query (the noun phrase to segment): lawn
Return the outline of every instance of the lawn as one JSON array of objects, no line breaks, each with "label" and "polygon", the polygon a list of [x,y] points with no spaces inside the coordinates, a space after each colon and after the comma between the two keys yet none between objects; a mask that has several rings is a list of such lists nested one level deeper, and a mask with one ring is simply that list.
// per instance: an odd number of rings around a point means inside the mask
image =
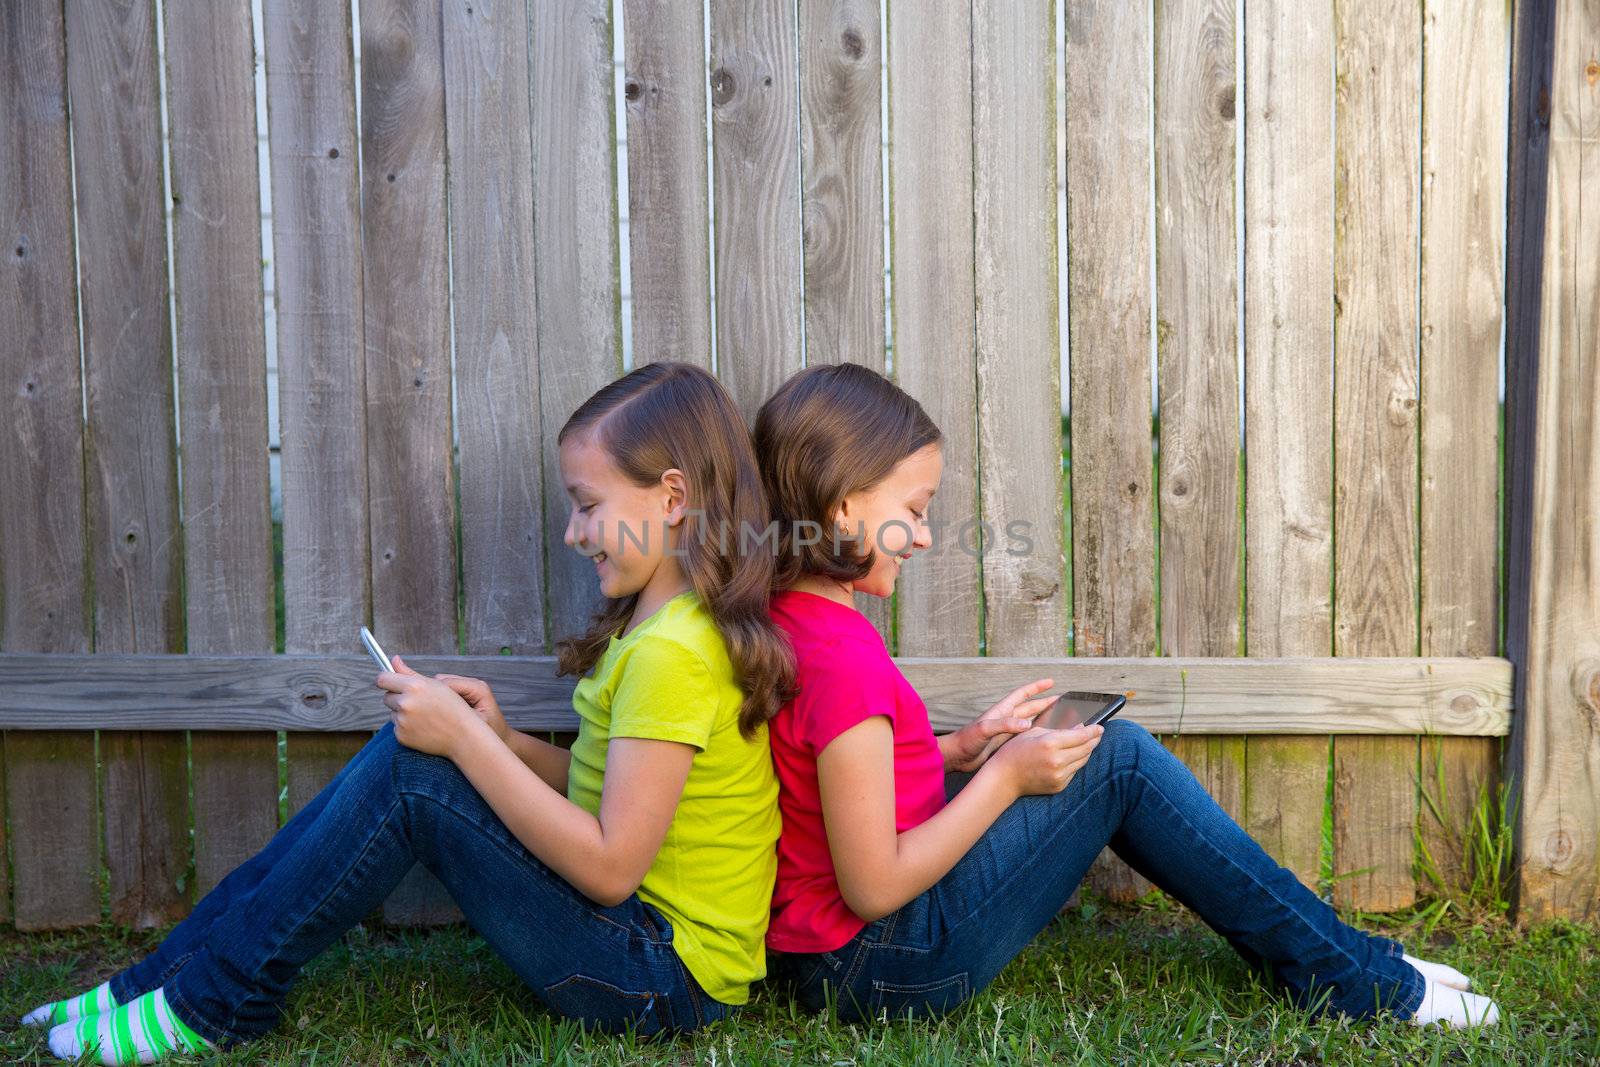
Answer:
[{"label": "lawn", "polygon": [[[1110,907],[1091,901],[1065,912],[994,984],[956,1014],[939,1021],[847,1027],[807,1014],[763,990],[742,1017],[713,1026],[695,1036],[655,1042],[588,1034],[548,1014],[480,940],[462,927],[426,932],[359,927],[308,967],[277,1032],[214,1063],[483,1063],[708,1064],[802,1063],[822,1065],[1020,1063],[1146,1064],[1203,1063],[1292,1064],[1600,1064],[1600,929],[1558,924],[1523,931],[1493,918],[1472,922],[1446,918],[1425,935],[1423,914],[1360,921],[1473,975],[1506,1011],[1500,1028],[1472,1033],[1421,1030],[1393,1017],[1374,1022],[1308,1019],[1257,982],[1224,942],[1157,892],[1136,906]],[[156,943],[160,933],[101,928],[47,935],[0,934],[0,1013],[9,1021],[41,1001],[94,984]],[[31,1064],[47,1052],[38,1033],[11,1023],[0,1028],[0,1059]]]}]

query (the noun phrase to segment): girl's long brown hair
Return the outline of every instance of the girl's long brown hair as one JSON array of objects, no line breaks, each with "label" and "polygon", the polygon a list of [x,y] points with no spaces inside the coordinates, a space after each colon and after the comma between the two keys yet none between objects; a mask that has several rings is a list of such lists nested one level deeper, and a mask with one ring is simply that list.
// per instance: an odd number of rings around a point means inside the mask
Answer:
[{"label": "girl's long brown hair", "polygon": [[[558,434],[558,445],[573,435],[590,431],[624,476],[639,487],[656,485],[667,469],[681,469],[687,484],[687,512],[678,547],[680,566],[724,639],[744,699],[739,714],[740,731],[748,739],[796,694],[794,655],[785,636],[767,612],[775,561],[766,545],[745,552],[744,528],[757,535],[769,525],[766,498],[746,424],[725,388],[708,372],[689,363],[665,361],[645,364],[600,389],[574,412]],[[639,594],[607,599],[584,633],[557,641],[558,674],[587,675],[634,611]]]},{"label": "girl's long brown hair", "polygon": [[[774,573],[775,589],[789,588],[807,573],[846,582],[864,578],[873,565],[875,531],[866,531],[865,554],[854,551],[855,540],[835,536],[835,513],[848,494],[870,489],[890,473],[900,461],[928,445],[941,442],[942,434],[918,402],[886,377],[857,364],[826,364],[807,368],[791,376],[759,409],[753,437],[769,505],[777,525],[777,555]],[[804,540],[797,537],[804,524],[813,524]]]}]

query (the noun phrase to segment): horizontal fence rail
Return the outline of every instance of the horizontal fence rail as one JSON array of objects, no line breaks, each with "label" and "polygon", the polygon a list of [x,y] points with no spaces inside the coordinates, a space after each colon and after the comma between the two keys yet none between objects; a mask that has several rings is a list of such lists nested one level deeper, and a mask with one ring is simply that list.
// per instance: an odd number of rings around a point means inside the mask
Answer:
[{"label": "horizontal fence rail", "polygon": [[[896,662],[925,702],[936,731],[960,728],[1012,688],[1048,675],[1059,689],[1130,694],[1123,715],[1156,733],[1173,735],[1342,734],[1496,737],[1510,732],[1512,673],[1510,662],[1497,658],[1161,658],[900,657]],[[356,731],[380,728],[390,715],[373,686],[373,665],[361,658],[296,655],[258,656],[0,655],[0,687],[8,694],[0,710],[0,727],[7,729],[67,729]],[[554,677],[552,657],[418,655],[406,660],[419,674],[452,673],[482,678],[491,686],[509,725],[527,731],[575,730],[571,680]]]}]

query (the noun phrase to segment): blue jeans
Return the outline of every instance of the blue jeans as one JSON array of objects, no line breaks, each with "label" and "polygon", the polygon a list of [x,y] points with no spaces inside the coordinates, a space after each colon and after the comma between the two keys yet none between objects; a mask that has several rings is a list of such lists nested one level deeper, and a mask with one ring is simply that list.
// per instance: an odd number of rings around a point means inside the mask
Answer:
[{"label": "blue jeans", "polygon": [[900,909],[869,924],[841,948],[831,952],[768,954],[773,981],[791,986],[799,1000],[813,1011],[825,1007],[830,987],[844,1019],[938,1014],[952,1009],[986,986],[1059,911],[1102,848],[1108,845],[1129,865],[1189,907],[1301,1007],[1367,1017],[1387,1008],[1409,1018],[1422,1001],[1425,980],[1402,959],[1398,942],[1356,930],[1269,855],[1219,807],[1188,769],[1142,727],[1128,720],[1112,719],[1094,753],[1062,792],[1016,800],[941,881]]},{"label": "blue jeans", "polygon": [[163,941],[153,954],[109,980],[119,1004],[163,985],[174,1013],[203,1036],[224,1048],[274,1029],[288,992],[302,966],[379,906],[416,861],[440,878],[467,919],[501,958],[552,1010],[611,1032],[632,1026],[639,1035],[691,1030],[736,1010],[704,994],[673,949],[673,929],[663,913],[635,895],[616,907],[597,906],[522,846],[451,760],[405,748],[388,725],[378,732],[316,797],[290,820],[259,853],[229,873]]}]

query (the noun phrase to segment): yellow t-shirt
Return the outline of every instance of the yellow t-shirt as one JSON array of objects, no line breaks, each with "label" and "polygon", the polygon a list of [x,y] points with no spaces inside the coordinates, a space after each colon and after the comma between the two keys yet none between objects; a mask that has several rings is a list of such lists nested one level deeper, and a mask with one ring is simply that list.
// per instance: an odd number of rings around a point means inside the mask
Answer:
[{"label": "yellow t-shirt", "polygon": [[766,975],[764,944],[776,871],[775,844],[779,834],[778,788],[764,725],[749,742],[738,731],[738,711],[743,700],[724,641],[698,596],[691,590],[675,597],[621,638],[615,636],[590,675],[578,681],[572,702],[581,720],[568,775],[568,799],[598,815],[608,739],[622,736],[683,742],[697,748],[686,785],[662,846],[638,890],[639,897],[660,909],[672,924],[674,949],[705,992],[725,1004],[745,1004],[750,984]]}]

